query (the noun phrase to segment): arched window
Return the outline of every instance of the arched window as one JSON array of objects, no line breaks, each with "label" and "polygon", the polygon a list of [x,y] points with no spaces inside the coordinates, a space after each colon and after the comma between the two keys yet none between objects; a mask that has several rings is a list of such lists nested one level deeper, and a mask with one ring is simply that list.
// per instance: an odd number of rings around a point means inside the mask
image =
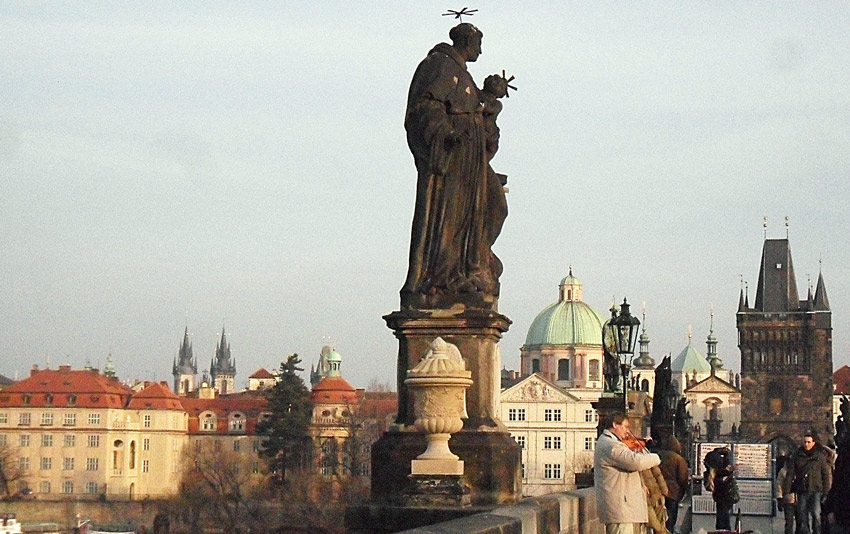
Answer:
[{"label": "arched window", "polygon": [[589,381],[600,381],[600,364],[599,360],[593,359],[589,361],[588,367]]},{"label": "arched window", "polygon": [[649,383],[648,379],[642,379],[640,387],[641,391],[645,392],[649,392]]},{"label": "arched window", "polygon": [[540,360],[536,358],[532,360],[532,367],[531,372],[534,373],[540,372]]},{"label": "arched window", "polygon": [[558,380],[571,380],[571,360],[568,358],[563,358],[558,360]]}]

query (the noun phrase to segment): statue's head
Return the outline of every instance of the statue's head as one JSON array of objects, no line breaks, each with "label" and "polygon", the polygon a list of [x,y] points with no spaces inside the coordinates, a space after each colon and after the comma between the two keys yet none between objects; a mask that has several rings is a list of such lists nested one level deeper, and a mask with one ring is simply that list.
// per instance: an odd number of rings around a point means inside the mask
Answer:
[{"label": "statue's head", "polygon": [[461,55],[465,57],[466,61],[473,62],[477,60],[481,53],[481,44],[483,33],[477,27],[470,23],[461,23],[451,29],[449,35],[453,46]]},{"label": "statue's head", "polygon": [[501,98],[507,95],[507,80],[503,77],[497,74],[495,74],[487,77],[484,82],[483,86],[483,90],[487,93],[497,98]]}]

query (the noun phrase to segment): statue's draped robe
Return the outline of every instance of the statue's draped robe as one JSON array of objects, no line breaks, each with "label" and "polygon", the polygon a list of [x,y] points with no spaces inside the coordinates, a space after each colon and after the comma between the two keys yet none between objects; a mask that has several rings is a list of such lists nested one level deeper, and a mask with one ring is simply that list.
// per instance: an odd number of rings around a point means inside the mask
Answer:
[{"label": "statue's draped robe", "polygon": [[498,278],[501,273],[501,264],[490,249],[497,236],[506,213],[501,185],[489,176],[480,93],[462,60],[450,45],[442,43],[435,46],[417,68],[410,86],[405,121],[408,143],[418,171],[416,202],[412,230],[408,275],[402,291],[402,302],[428,307],[429,296],[438,295],[452,297],[460,295],[498,295]]}]

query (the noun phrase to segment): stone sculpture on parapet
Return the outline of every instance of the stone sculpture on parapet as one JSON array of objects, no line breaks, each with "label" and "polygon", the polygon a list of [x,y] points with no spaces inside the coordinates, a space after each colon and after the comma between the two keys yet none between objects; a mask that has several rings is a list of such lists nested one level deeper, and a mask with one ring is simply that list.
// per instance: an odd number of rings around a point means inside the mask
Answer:
[{"label": "stone sculpture on parapet", "polygon": [[438,336],[459,349],[473,382],[466,393],[467,416],[460,431],[452,435],[452,450],[464,463],[464,476],[470,486],[470,503],[480,505],[514,503],[521,495],[521,461],[519,448],[499,418],[498,399],[500,384],[501,358],[498,343],[511,321],[498,312],[499,280],[503,266],[492,250],[507,215],[505,175],[494,172],[489,163],[499,148],[500,132],[496,122],[503,107],[499,99],[506,97],[512,80],[503,74],[489,77],[482,92],[468,71],[467,64],[476,61],[482,52],[482,32],[472,24],[462,22],[448,32],[452,43],[437,43],[419,64],[410,83],[404,123],[417,174],[416,191],[407,277],[400,293],[400,309],[384,317],[399,342],[397,373],[399,403],[396,424],[373,446],[372,495],[374,502],[394,502],[409,486],[410,462],[423,451],[425,439],[415,425],[414,396],[405,381]]},{"label": "stone sculpture on parapet", "polygon": [[497,74],[489,77],[483,92],[479,89],[467,69],[467,63],[476,61],[482,52],[482,32],[471,23],[461,23],[450,31],[451,45],[442,42],[434,46],[415,71],[409,90],[405,119],[408,145],[413,155],[418,175],[407,279],[401,291],[402,308],[440,309],[462,304],[468,307],[496,310],[502,264],[492,250],[507,214],[504,186],[507,177],[494,172],[488,163],[498,149],[499,130],[495,123],[502,106],[497,99],[507,95],[509,81]]}]

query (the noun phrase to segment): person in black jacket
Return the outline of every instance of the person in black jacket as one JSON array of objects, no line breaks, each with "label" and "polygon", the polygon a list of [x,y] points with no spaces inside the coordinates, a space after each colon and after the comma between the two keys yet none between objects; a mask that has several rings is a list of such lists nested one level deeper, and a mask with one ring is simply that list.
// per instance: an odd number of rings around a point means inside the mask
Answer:
[{"label": "person in black jacket", "polygon": [[809,431],[804,434],[803,445],[789,458],[787,479],[790,483],[790,487],[783,488],[785,492],[792,492],[796,494],[796,534],[821,534],[821,504],[832,486],[832,470],[829,457],[824,448],[818,441],[818,437],[815,431]]},{"label": "person in black jacket", "polygon": [[729,448],[724,446],[715,449],[707,454],[704,460],[706,471],[704,475],[704,485],[712,494],[716,509],[716,516],[715,529],[720,530],[731,530],[731,513],[733,505],[738,502],[739,498],[737,483],[733,476],[734,467],[731,460],[731,452]]}]

